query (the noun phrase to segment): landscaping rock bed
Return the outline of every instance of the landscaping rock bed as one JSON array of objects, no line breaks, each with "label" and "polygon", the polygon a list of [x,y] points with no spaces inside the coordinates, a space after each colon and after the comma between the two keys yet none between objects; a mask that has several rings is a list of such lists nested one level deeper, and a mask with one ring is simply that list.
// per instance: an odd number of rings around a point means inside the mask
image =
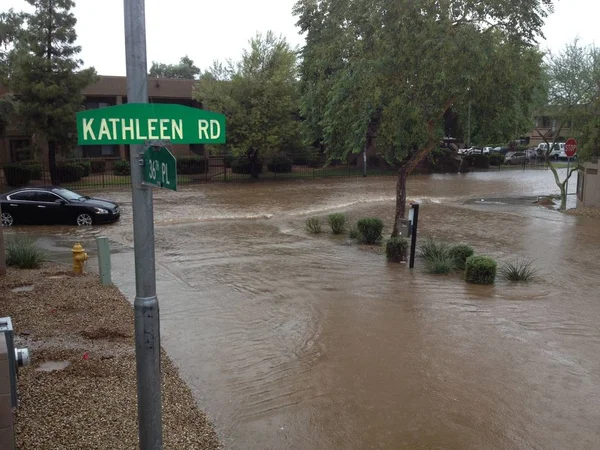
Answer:
[{"label": "landscaping rock bed", "polygon": [[[7,276],[0,279],[0,315],[12,317],[15,330],[15,346],[30,348],[32,365],[19,370],[19,405],[15,426],[17,446],[20,450],[69,449],[132,449],[138,446],[136,375],[133,314],[132,307],[116,287],[102,287],[95,275],[76,275],[68,271],[65,266],[45,264],[40,270],[9,270]],[[215,432],[204,414],[197,407],[189,389],[180,377],[175,366],[163,352],[162,359],[163,421],[164,447],[168,449],[220,449]]]}]

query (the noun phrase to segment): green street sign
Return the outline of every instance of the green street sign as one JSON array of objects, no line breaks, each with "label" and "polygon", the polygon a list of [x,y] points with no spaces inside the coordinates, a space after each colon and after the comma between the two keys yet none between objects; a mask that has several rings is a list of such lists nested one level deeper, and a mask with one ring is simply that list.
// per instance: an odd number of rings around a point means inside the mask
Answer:
[{"label": "green street sign", "polygon": [[163,140],[168,141],[172,144],[189,144],[196,143],[221,144],[226,143],[225,116],[221,114],[176,104],[151,104],[133,103],[84,111],[77,113],[78,145],[87,145],[143,144],[150,140]]},{"label": "green street sign", "polygon": [[149,147],[145,152],[143,156],[144,167],[143,174],[143,178],[145,183],[150,185],[175,191],[177,190],[177,168],[176,159],[172,153],[165,147]]}]

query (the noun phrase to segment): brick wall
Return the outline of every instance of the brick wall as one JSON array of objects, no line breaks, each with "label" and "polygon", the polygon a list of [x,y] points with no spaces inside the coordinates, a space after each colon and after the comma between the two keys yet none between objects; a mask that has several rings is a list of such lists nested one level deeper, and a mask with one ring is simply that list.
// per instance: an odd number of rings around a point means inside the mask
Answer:
[{"label": "brick wall", "polygon": [[13,450],[15,447],[14,442],[13,413],[11,403],[11,394],[9,364],[7,347],[4,333],[0,333],[0,449],[5,450]]}]

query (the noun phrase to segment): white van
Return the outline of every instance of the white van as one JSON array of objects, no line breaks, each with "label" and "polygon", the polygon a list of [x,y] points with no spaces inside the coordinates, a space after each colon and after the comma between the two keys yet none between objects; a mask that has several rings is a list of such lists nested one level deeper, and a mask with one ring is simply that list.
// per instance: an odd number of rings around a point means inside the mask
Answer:
[{"label": "white van", "polygon": [[[556,160],[562,157],[566,158],[565,149],[565,143],[555,143],[553,149],[549,155],[550,158]],[[548,148],[548,144],[544,143],[540,143],[537,148],[537,154],[540,156],[545,157]]]}]

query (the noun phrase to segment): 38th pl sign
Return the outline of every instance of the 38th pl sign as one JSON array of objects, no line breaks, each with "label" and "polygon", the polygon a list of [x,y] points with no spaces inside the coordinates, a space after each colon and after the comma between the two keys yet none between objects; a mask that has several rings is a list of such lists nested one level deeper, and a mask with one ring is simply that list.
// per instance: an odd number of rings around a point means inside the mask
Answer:
[{"label": "38th pl sign", "polygon": [[143,144],[148,141],[157,140],[170,141],[171,144],[185,144],[198,143],[221,144],[226,142],[225,127],[225,116],[217,113],[175,104],[137,104],[134,103],[84,111],[77,114],[78,145],[87,145]]}]

